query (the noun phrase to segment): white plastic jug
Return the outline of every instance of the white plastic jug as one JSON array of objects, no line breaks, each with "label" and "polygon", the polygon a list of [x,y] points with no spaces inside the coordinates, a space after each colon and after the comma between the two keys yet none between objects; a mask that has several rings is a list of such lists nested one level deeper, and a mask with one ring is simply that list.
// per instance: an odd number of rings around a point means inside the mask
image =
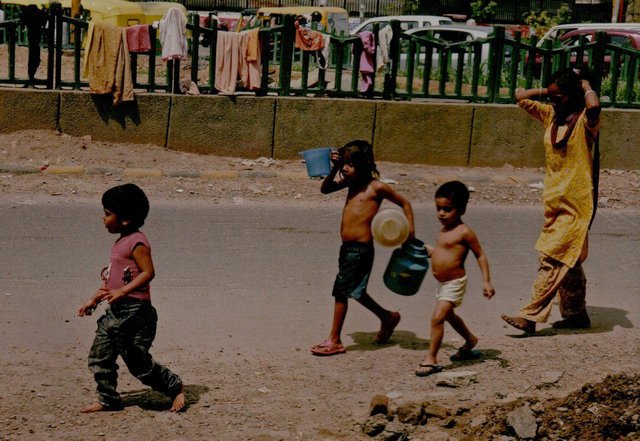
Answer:
[{"label": "white plastic jug", "polygon": [[409,223],[403,212],[394,208],[383,208],[375,215],[372,221],[372,233],[375,241],[383,246],[392,247],[400,245],[407,240],[409,233]]}]

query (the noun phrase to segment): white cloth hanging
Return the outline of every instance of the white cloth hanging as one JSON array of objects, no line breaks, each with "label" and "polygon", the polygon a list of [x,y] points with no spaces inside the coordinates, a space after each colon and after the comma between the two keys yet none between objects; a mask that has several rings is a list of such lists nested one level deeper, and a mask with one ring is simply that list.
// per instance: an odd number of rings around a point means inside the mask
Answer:
[{"label": "white cloth hanging", "polygon": [[153,26],[160,29],[160,43],[162,47],[162,60],[166,61],[175,59],[182,60],[187,60],[188,48],[186,34],[186,27],[187,21],[185,16],[179,8],[170,8],[165,14],[160,22],[155,22]]}]

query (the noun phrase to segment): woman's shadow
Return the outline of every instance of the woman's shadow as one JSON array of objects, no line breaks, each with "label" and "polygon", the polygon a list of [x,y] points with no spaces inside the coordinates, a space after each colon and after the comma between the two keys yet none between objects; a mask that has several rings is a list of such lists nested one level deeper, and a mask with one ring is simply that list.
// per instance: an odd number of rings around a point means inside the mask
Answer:
[{"label": "woman's shadow", "polygon": [[[165,395],[150,389],[144,389],[140,390],[132,391],[122,393],[123,407],[137,406],[145,410],[160,411],[165,411],[170,409],[171,405],[171,400]],[[185,403],[186,401],[185,409],[195,404],[199,401],[201,396],[209,391],[209,387],[201,385],[184,385]]]},{"label": "woman's shadow", "polygon": [[594,334],[610,332],[617,326],[627,329],[633,328],[634,326],[627,316],[628,312],[622,309],[614,308],[592,306],[588,306],[587,311],[591,320],[591,325],[589,328],[575,329],[556,329],[552,327],[543,328],[530,335],[525,333],[521,334],[511,334],[510,336],[515,338],[538,337],[546,337],[558,335],[581,334]]}]

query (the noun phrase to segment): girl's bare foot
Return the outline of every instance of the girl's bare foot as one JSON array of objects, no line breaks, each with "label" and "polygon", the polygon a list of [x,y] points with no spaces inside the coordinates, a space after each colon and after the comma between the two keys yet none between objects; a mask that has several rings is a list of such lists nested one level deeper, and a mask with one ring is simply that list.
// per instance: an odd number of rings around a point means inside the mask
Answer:
[{"label": "girl's bare foot", "polygon": [[182,384],[180,387],[180,391],[174,396],[172,401],[172,405],[170,409],[171,412],[179,412],[183,410],[185,406],[186,402],[184,392],[184,387]]},{"label": "girl's bare foot", "polygon": [[109,410],[110,409],[98,402],[96,402],[89,405],[88,405],[81,409],[81,413],[90,413]]}]

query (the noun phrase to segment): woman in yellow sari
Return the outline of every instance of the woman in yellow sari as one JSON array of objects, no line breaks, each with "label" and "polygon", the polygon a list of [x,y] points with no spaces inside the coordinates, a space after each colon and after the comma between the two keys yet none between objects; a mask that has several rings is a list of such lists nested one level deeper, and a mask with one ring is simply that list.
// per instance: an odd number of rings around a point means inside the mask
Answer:
[{"label": "woman in yellow sari", "polygon": [[[563,320],[553,323],[554,328],[587,328],[591,326],[585,303],[586,279],[581,264],[587,258],[588,244],[588,231],[594,211],[594,184],[592,148],[597,138],[600,126],[600,103],[597,93],[591,88],[590,75],[586,67],[561,69],[552,76],[546,88],[515,91],[518,104],[534,118],[542,122],[545,128],[544,143],[546,166],[543,195],[544,213],[544,224],[535,248],[540,252],[538,274],[534,283],[532,301],[522,308],[516,317],[502,315],[503,320],[512,326],[529,334],[535,333],[536,323],[546,323],[550,314],[554,298],[558,295],[560,310]],[[541,101],[546,98],[550,104]]]}]

